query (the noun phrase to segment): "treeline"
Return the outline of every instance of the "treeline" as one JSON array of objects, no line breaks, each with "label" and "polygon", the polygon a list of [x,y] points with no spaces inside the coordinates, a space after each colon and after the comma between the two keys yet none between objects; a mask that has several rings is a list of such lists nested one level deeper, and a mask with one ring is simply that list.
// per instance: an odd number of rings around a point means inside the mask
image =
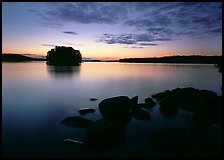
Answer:
[{"label": "treeline", "polygon": [[199,55],[183,56],[177,55],[179,56],[167,56],[163,57],[145,58],[131,58],[119,59],[119,62],[138,63],[188,63],[205,64],[221,64],[222,62],[222,56],[203,56]]},{"label": "treeline", "polygon": [[47,56],[46,57],[48,66],[49,65],[78,65],[80,64],[82,60],[82,56],[79,50],[76,50],[71,47],[59,46],[54,46],[56,47],[52,49],[47,52]]},{"label": "treeline", "polygon": [[18,54],[2,54],[2,61],[33,61],[34,59],[30,57],[25,56]]}]

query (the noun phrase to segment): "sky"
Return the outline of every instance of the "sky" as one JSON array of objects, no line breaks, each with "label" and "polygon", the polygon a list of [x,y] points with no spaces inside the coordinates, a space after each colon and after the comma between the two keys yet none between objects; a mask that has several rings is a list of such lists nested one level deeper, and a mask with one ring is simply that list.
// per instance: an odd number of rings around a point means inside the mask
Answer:
[{"label": "sky", "polygon": [[138,58],[149,57],[158,57],[176,55],[222,55],[222,2],[2,2],[2,53],[34,54],[46,56],[47,52],[55,46],[68,46],[80,50],[83,58],[102,59]]}]

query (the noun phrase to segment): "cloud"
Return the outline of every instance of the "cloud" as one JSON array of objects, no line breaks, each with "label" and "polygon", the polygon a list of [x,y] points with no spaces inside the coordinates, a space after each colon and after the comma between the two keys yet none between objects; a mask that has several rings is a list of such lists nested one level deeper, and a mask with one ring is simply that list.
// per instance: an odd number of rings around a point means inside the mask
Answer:
[{"label": "cloud", "polygon": [[[173,2],[169,3],[165,2],[91,2],[93,3],[85,2],[47,2],[40,7],[36,7],[38,11],[34,12],[39,15],[46,25],[57,27],[64,25],[67,23],[96,24],[114,24],[121,23],[136,30],[146,34],[150,34],[154,38],[161,39],[174,39],[174,36],[193,36],[209,34],[210,35],[217,35],[218,29],[215,32],[211,31],[222,26],[222,2]],[[127,38],[124,43],[136,43],[128,38]],[[110,41],[108,39],[107,43],[113,43],[114,39]],[[72,34],[72,32],[66,30],[67,34]],[[159,29],[156,32],[155,28]],[[190,34],[184,34],[186,33],[192,33]]]},{"label": "cloud", "polygon": [[57,45],[51,44],[41,44],[42,46],[46,46],[55,47]]},{"label": "cloud", "polygon": [[137,46],[127,46],[129,47],[125,46],[124,48],[128,48],[139,49],[143,49],[145,47]]},{"label": "cloud", "polygon": [[215,29],[222,26],[222,3],[215,2],[215,3],[209,2],[211,3],[205,2],[183,2],[167,3],[163,2],[158,5],[154,3],[145,3],[140,5],[136,5],[137,10],[142,10],[144,16],[140,17],[136,17],[133,19],[128,20],[123,24],[128,26],[135,27],[138,31],[142,31],[152,35],[153,37],[158,36],[164,37],[172,39],[174,35],[175,36],[203,36],[207,34],[212,35],[217,35],[217,32],[221,33],[221,30]]},{"label": "cloud", "polygon": [[63,33],[68,34],[77,35],[78,33],[70,31],[63,31]]},{"label": "cloud", "polygon": [[144,46],[158,46],[158,44],[152,43],[140,43],[137,45]]},{"label": "cloud", "polygon": [[50,3],[45,3],[45,7],[44,7],[39,11],[39,15],[46,23],[54,25],[62,25],[66,22],[73,22],[87,24],[95,23],[100,24],[113,24],[117,23],[120,19],[125,18],[127,14],[127,8],[120,4],[122,2],[113,2],[109,3],[96,2],[89,3],[89,2],[67,2],[59,3],[61,2],[53,3],[52,3],[48,2]]},{"label": "cloud", "polygon": [[[112,34],[105,34],[100,37],[98,42],[105,42],[107,44],[127,44],[125,45],[137,44],[139,42],[145,42],[162,41],[169,41],[173,39],[167,38],[161,38],[163,37],[157,38],[150,36],[152,35],[146,34],[116,34],[118,35]],[[158,44],[148,43],[140,43],[140,45],[149,45],[156,45]]]}]

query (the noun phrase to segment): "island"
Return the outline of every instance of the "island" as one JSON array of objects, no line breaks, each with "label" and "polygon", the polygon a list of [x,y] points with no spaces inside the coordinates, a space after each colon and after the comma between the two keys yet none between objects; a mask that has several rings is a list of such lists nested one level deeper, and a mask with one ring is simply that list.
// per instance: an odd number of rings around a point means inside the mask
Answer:
[{"label": "island", "polygon": [[82,56],[79,50],[76,50],[71,47],[59,46],[55,46],[55,48],[47,52],[47,56],[46,57],[47,61],[47,65],[64,66],[73,66],[80,65],[80,64],[82,60]]}]

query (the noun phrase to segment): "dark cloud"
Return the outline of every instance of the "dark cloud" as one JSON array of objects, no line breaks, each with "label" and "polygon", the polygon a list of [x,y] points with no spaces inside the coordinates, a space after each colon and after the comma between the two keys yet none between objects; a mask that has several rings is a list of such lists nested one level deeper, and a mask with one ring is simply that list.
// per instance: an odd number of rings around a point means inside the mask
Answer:
[{"label": "dark cloud", "polygon": [[[57,27],[62,25],[68,22],[72,22],[86,24],[90,24],[94,23],[99,24],[115,24],[120,22],[127,26],[133,27],[136,30],[150,35],[152,40],[159,39],[167,40],[168,39],[174,39],[174,36],[189,36],[210,34],[211,35],[217,35],[218,32],[221,33],[220,27],[222,26],[222,2],[148,2],[73,2],[53,2],[55,3],[50,2],[45,4],[45,6],[41,8],[37,14],[41,17],[45,24]],[[112,38],[107,38],[107,44],[115,43],[123,43],[132,44],[137,42],[133,38],[127,37],[114,37]]]},{"label": "dark cloud", "polygon": [[153,22],[147,19],[138,19],[134,20],[129,20],[124,23],[126,25],[130,26],[134,26],[138,28],[143,28],[148,27],[153,25]]},{"label": "dark cloud", "polygon": [[51,44],[41,44],[42,46],[46,46],[55,47],[57,45]]},{"label": "dark cloud", "polygon": [[[105,42],[107,44],[128,44],[126,45],[137,44],[139,42],[145,42],[162,41],[169,41],[173,39],[167,38],[155,38],[148,34],[122,34],[118,35],[110,34],[104,34],[104,35],[100,37],[99,42]],[[140,46],[147,45],[155,45],[157,44],[147,43],[140,43],[137,45],[142,45]]]},{"label": "dark cloud", "polygon": [[56,24],[61,25],[65,22],[74,22],[86,24],[94,23],[103,24],[103,23],[108,24],[113,24],[117,22],[122,18],[126,17],[127,12],[125,8],[119,3],[121,2],[110,2],[112,3],[107,2],[107,3],[94,2],[88,3],[90,2],[74,2],[76,3],[67,2],[59,3],[61,2],[56,3],[52,3],[48,2],[50,3],[46,3],[46,8],[42,9],[42,10],[40,14],[43,19],[48,23]]},{"label": "dark cloud", "polygon": [[63,31],[63,33],[68,34],[77,35],[78,33],[70,31]]},{"label": "dark cloud", "polygon": [[217,35],[218,32],[221,33],[221,29],[215,29],[222,26],[222,3],[218,2],[184,2],[166,3],[162,2],[157,5],[154,3],[145,3],[140,5],[136,5],[136,7],[145,11],[144,18],[140,17],[136,17],[135,19],[128,20],[123,24],[134,27],[138,30],[144,31],[149,34],[151,34],[154,38],[158,36],[165,38],[173,39],[173,36],[181,36],[185,35],[194,36],[203,36],[208,34],[211,35]]},{"label": "dark cloud", "polygon": [[122,44],[136,44],[137,42],[136,38],[134,34],[124,34],[118,35],[108,34],[104,34],[102,37],[101,36],[99,41],[104,42],[108,44],[113,44],[117,43]]},{"label": "dark cloud", "polygon": [[170,20],[172,19],[167,16],[163,15],[157,15],[156,17],[155,15],[155,19],[154,23],[156,24],[160,24],[158,25],[164,26],[171,25],[172,20]]},{"label": "dark cloud", "polygon": [[144,46],[158,46],[158,44],[152,43],[140,43],[137,45]]},{"label": "dark cloud", "polygon": [[137,46],[127,46],[129,47],[125,46],[124,48],[128,48],[139,49],[143,49],[145,47]]}]

